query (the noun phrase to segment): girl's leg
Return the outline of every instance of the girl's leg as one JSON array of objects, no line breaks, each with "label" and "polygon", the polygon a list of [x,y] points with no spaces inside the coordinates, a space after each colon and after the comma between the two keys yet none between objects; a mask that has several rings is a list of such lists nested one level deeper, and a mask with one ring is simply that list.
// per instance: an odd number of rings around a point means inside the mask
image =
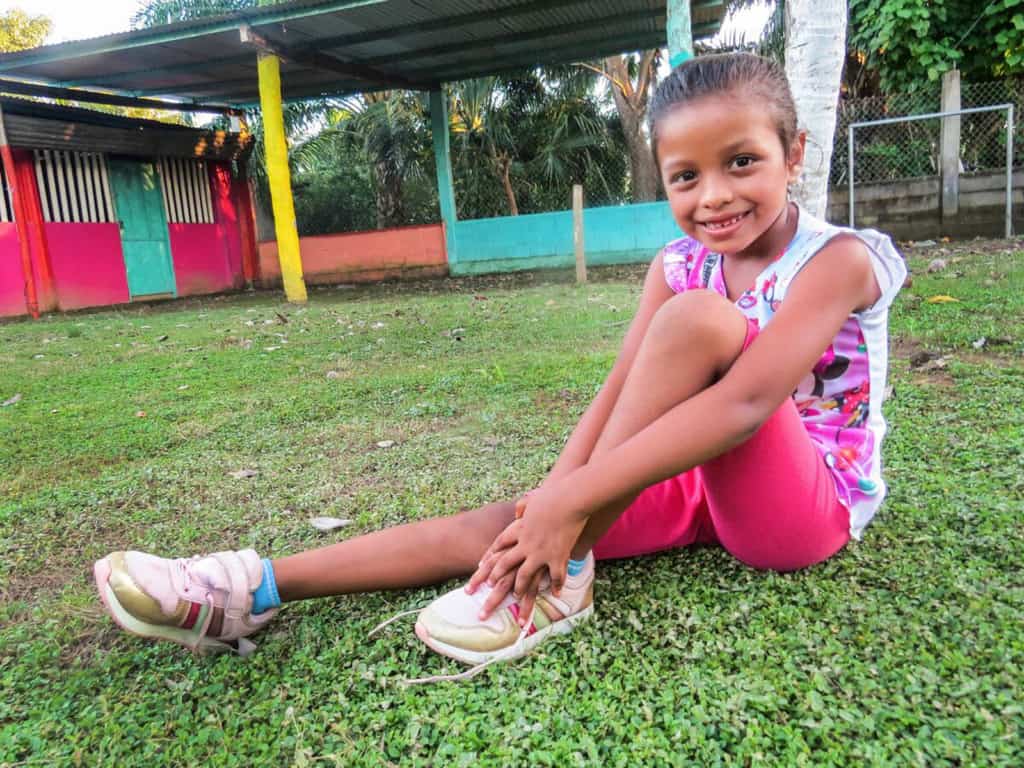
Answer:
[{"label": "girl's leg", "polygon": [[844,547],[849,539],[849,512],[838,500],[834,480],[802,423],[794,402],[785,401],[750,439],[698,468],[716,538],[737,559],[756,568],[789,571],[809,566],[827,559]]},{"label": "girl's leg", "polygon": [[[724,375],[749,342],[750,330],[747,320],[727,299],[712,291],[696,290],[679,294],[668,301],[653,318],[613,409],[592,453],[597,456],[619,445],[680,403],[694,396]],[[694,529],[694,516],[701,512],[702,494],[695,477],[688,473],[650,488],[639,495],[618,500],[592,515],[572,552],[574,558],[582,557],[593,548],[620,516],[636,499],[657,501],[666,495],[682,499],[688,513],[680,519],[676,511],[664,504],[643,503],[646,525],[627,526],[651,541],[634,541],[596,553],[605,557],[621,556],[690,543],[686,529]],[[660,507],[663,519],[651,519],[648,515]],[[663,541],[662,546],[654,546],[655,539]]]},{"label": "girl's leg", "polygon": [[[592,516],[572,554],[578,558],[594,547],[597,557],[622,557],[700,542],[718,542],[740,560],[755,567],[788,570],[805,567],[830,557],[849,541],[849,513],[837,500],[834,483],[816,447],[809,438],[792,401],[787,401],[772,415],[751,439],[693,470],[650,487],[633,499],[622,499]],[[654,321],[594,452],[600,454],[627,439],[663,413],[720,377],[756,336],[756,329],[726,300],[716,294],[699,293],[676,296],[674,308]],[[665,374],[685,359],[690,378]]]},{"label": "girl's leg", "polygon": [[[501,502],[450,517],[423,521],[388,529],[272,562],[278,590],[283,601],[347,593],[418,586],[472,573],[495,538],[514,519],[514,504]],[[622,442],[680,402],[702,390],[727,371],[742,349],[747,331],[747,321],[727,300],[709,291],[692,291],[673,298],[656,314],[594,452],[595,456]],[[582,536],[579,551],[584,555],[631,502],[632,498],[616,503],[592,518]]]},{"label": "girl's leg", "polygon": [[475,570],[482,555],[498,535],[514,518],[514,502],[499,502],[446,517],[431,519],[394,527],[276,560],[272,563],[278,591],[283,602],[338,594],[410,587],[440,582],[450,578],[469,575]]}]

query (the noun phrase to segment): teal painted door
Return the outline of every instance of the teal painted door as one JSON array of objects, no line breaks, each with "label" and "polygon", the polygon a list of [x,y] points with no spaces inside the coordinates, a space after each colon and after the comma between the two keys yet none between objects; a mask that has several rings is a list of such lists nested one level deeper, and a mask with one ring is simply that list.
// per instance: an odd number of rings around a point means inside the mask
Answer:
[{"label": "teal painted door", "polygon": [[158,169],[154,162],[117,158],[110,158],[108,163],[111,189],[121,230],[122,245],[127,272],[129,291],[132,298],[157,294],[175,294],[175,281],[169,243],[168,229]]}]

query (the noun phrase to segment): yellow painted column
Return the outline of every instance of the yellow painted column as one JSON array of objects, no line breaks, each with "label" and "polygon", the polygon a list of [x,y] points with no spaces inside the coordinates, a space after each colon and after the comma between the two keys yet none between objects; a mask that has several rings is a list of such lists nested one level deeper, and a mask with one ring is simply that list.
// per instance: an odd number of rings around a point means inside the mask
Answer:
[{"label": "yellow painted column", "polygon": [[261,51],[258,55],[259,88],[263,122],[265,154],[280,265],[286,297],[290,302],[306,302],[307,294],[303,276],[287,153],[287,145],[283,119],[280,79],[280,65],[278,57]]}]

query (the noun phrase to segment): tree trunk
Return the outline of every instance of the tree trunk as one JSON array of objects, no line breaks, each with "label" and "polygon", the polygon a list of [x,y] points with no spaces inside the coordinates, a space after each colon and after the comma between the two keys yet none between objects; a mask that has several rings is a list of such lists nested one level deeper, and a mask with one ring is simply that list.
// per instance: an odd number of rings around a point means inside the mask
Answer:
[{"label": "tree trunk", "polygon": [[504,191],[509,205],[510,215],[515,216],[519,215],[518,207],[515,193],[510,180],[510,172],[511,160],[506,156],[502,156],[501,161],[501,177]]},{"label": "tree trunk", "polygon": [[846,55],[847,2],[843,0],[787,0],[785,7],[786,68],[801,126],[807,131],[807,146],[802,177],[793,187],[793,196],[813,215],[824,218],[827,212],[828,187],[841,77]]},{"label": "tree trunk", "polygon": [[604,73],[609,82],[624,134],[630,161],[631,181],[634,202],[656,201],[659,187],[659,174],[653,158],[649,144],[643,130],[649,92],[654,82],[657,60],[657,51],[646,51],[641,57],[638,67],[638,77],[635,86],[629,75],[627,58],[620,56],[605,58]]},{"label": "tree trunk", "polygon": [[510,215],[515,216],[519,215],[517,202],[514,190],[511,184],[510,177],[511,158],[504,151],[499,155],[496,150],[494,143],[489,138],[487,144],[495,172],[501,184],[508,203]]}]

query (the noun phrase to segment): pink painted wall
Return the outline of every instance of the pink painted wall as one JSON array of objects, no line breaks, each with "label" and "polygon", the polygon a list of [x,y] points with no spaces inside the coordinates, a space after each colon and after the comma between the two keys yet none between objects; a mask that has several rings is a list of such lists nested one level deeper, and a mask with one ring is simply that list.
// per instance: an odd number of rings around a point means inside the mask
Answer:
[{"label": "pink painted wall", "polygon": [[225,247],[230,273],[237,278],[234,286],[241,288],[244,284],[242,258],[242,247],[238,208],[234,197],[242,188],[235,184],[230,168],[227,164],[211,164],[209,166],[212,185],[214,216],[219,228],[218,235]]},{"label": "pink painted wall", "polygon": [[228,165],[210,163],[209,173],[215,224],[169,224],[169,236],[178,296],[214,293],[240,288],[244,285],[242,261],[242,248],[232,175]]},{"label": "pink painted wall", "polygon": [[25,285],[21,262],[21,256],[15,223],[0,222],[0,316],[13,316],[26,314]]},{"label": "pink painted wall", "polygon": [[118,224],[111,223],[45,223],[44,228],[60,310],[68,310],[125,303],[130,299]]},{"label": "pink painted wall", "polygon": [[[305,280],[309,284],[372,281],[396,277],[417,277],[446,275],[448,271],[443,224],[436,224],[375,231],[307,237],[300,238],[300,249]],[[281,284],[281,275],[276,241],[259,242],[259,253],[261,284],[267,286]]]},{"label": "pink painted wall", "polygon": [[172,258],[178,296],[184,296],[219,292],[231,289],[234,284],[221,224],[181,224],[173,223],[168,225]]}]

